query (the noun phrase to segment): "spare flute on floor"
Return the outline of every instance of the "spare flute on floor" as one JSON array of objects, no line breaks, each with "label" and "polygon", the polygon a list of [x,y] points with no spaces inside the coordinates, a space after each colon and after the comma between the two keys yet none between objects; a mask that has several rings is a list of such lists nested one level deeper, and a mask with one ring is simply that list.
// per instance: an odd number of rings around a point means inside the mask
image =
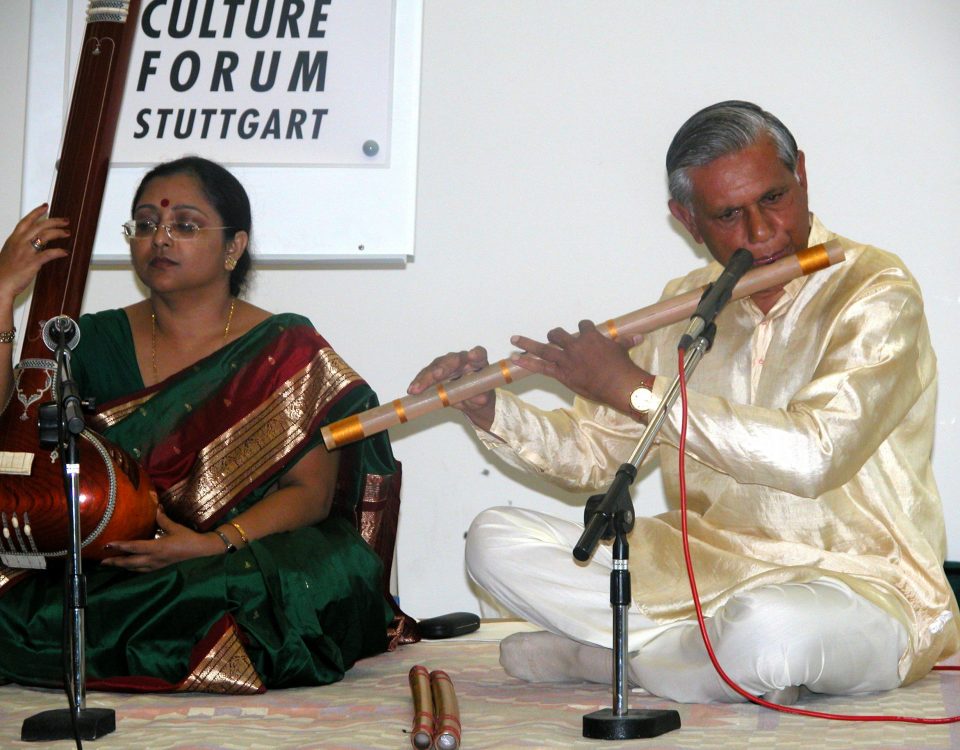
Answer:
[{"label": "spare flute on floor", "polygon": [[[327,449],[332,450],[471,397],[530,375],[529,371],[507,360],[501,360],[481,370],[435,386],[420,394],[407,396],[323,427],[321,433]],[[841,262],[845,255],[839,241],[832,240],[783,258],[767,266],[757,267],[748,272],[734,288],[732,299],[742,298]],[[597,328],[609,338],[646,333],[690,317],[695,311],[704,289],[699,288],[600,324]]]},{"label": "spare flute on floor", "polygon": [[433,738],[435,723],[430,675],[426,667],[419,665],[414,665],[409,672],[409,682],[413,699],[414,715],[411,733],[411,744],[417,750],[429,750],[433,745]]},{"label": "spare flute on floor", "polygon": [[460,744],[461,736],[460,714],[457,699],[451,679],[443,670],[434,670],[430,675],[432,692],[437,724],[434,735],[435,747],[439,750],[457,750]]}]

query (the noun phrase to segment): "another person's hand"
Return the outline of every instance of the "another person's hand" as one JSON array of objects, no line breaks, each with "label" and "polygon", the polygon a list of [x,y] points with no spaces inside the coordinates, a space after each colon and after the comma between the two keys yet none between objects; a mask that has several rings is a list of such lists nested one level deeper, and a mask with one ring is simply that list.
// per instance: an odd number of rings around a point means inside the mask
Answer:
[{"label": "another person's hand", "polygon": [[[465,374],[482,370],[489,365],[486,349],[478,345],[468,351],[452,352],[436,358],[426,367],[421,370],[407,388],[409,394],[416,395],[439,383],[460,377]],[[494,419],[496,398],[495,391],[491,390],[452,405],[456,408],[464,412],[473,423],[482,429],[489,431]]]},{"label": "another person's hand", "polygon": [[12,300],[29,286],[43,265],[50,261],[67,256],[67,251],[57,248],[45,249],[48,242],[70,236],[67,219],[47,217],[47,204],[42,204],[25,215],[17,224],[0,251],[0,296]]},{"label": "another person's hand", "polygon": [[629,356],[629,348],[641,342],[642,336],[631,337],[623,341],[614,341],[602,335],[592,321],[584,320],[579,323],[579,335],[574,335],[561,328],[552,329],[547,335],[547,344],[522,336],[512,336],[511,342],[526,353],[514,355],[513,360],[525,369],[552,377],[580,396],[607,405],[624,413],[630,413],[629,394],[642,382],[653,379],[651,375],[637,366]]},{"label": "another person's hand", "polygon": [[199,533],[170,519],[162,510],[158,508],[157,517],[157,524],[162,533],[156,539],[111,542],[107,547],[112,551],[121,553],[116,556],[104,559],[101,564],[139,572],[149,572],[186,559],[225,553],[225,545],[214,533]]}]

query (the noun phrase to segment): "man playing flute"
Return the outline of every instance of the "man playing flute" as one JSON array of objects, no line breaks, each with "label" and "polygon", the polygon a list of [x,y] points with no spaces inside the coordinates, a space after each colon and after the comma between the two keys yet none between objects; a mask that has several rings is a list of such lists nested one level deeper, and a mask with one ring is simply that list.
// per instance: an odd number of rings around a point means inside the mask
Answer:
[{"label": "man playing flute", "polygon": [[[783,703],[795,701],[801,688],[820,693],[852,694],[891,689],[916,680],[960,646],[957,603],[943,572],[946,541],[941,503],[931,468],[937,374],[919,287],[900,259],[888,252],[834,235],[809,211],[804,155],[783,123],[754,104],[730,100],[694,114],[676,133],[667,153],[671,213],[721,266],[743,247],[759,266],[835,238],[845,249],[845,262],[728,304],[717,317],[717,339],[689,386],[689,420],[685,458],[691,551],[708,631],[721,666],[745,691]],[[582,321],[578,337],[554,328],[544,342],[514,336],[522,367],[555,378],[577,394],[572,409],[540,410],[499,389],[459,403],[487,446],[505,461],[577,492],[601,492],[632,453],[651,412],[677,373],[677,345],[687,321],[650,333],[633,349],[602,336],[590,321]],[[492,508],[478,515],[467,535],[466,560],[471,577],[508,609],[545,629],[511,636],[501,644],[501,662],[508,673],[528,681],[611,681],[610,547],[602,544],[588,563],[577,563],[570,554],[584,526],[517,508]],[[679,512],[638,518],[631,534],[633,599],[629,614],[627,673],[631,684],[682,703],[743,700],[716,675],[699,635],[682,553]],[[440,356],[411,382],[411,394],[488,364],[484,348]],[[668,502],[677,508],[680,410],[676,404],[659,434],[656,449]],[[702,286],[719,275],[717,263],[667,284],[664,299]]]}]

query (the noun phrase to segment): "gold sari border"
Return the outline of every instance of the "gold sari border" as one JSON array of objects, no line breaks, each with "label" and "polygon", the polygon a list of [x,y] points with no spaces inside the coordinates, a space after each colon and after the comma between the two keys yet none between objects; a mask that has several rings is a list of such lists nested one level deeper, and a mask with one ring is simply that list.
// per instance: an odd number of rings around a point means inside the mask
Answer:
[{"label": "gold sari border", "polygon": [[230,506],[236,497],[293,452],[306,440],[317,410],[317,404],[331,403],[346,387],[362,379],[331,348],[323,347],[305,368],[286,381],[245,417],[202,449],[197,455],[195,468],[188,476],[164,491],[162,501],[167,511],[176,518],[189,518],[201,525]]},{"label": "gold sari border", "polygon": [[101,431],[113,426],[128,417],[145,403],[149,401],[154,397],[155,393],[151,393],[133,400],[125,402],[109,409],[97,413],[91,420],[97,429]]},{"label": "gold sari border", "polygon": [[262,693],[265,688],[248,655],[240,640],[236,624],[230,623],[223,634],[187,677],[175,688],[173,692],[202,692],[233,695],[246,695]]},{"label": "gold sari border", "polygon": [[24,569],[19,569],[0,565],[0,593],[4,593],[8,587],[12,586],[16,582],[31,571]]}]

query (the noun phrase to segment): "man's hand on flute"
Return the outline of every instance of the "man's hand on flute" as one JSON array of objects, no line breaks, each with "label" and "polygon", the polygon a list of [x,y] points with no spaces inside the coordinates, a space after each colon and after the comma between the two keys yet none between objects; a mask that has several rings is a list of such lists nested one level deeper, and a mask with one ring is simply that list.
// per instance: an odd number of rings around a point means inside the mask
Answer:
[{"label": "man's hand on flute", "polygon": [[[408,387],[407,394],[416,395],[440,383],[458,378],[465,374],[482,370],[489,365],[486,349],[481,346],[476,346],[468,351],[451,352],[436,358],[426,367],[421,370]],[[482,430],[489,431],[495,415],[496,395],[495,391],[491,390],[452,405],[466,414],[471,421]]]},{"label": "man's hand on flute", "polygon": [[510,341],[525,353],[513,355],[512,360],[525,369],[553,378],[580,396],[611,407],[625,414],[636,416],[630,406],[630,395],[638,387],[652,385],[653,376],[635,364],[627,351],[643,340],[641,335],[628,336],[614,341],[602,335],[593,322],[585,319],[579,323],[579,334],[573,334],[561,328],[554,328],[547,333],[547,344],[522,336],[513,336]]}]

